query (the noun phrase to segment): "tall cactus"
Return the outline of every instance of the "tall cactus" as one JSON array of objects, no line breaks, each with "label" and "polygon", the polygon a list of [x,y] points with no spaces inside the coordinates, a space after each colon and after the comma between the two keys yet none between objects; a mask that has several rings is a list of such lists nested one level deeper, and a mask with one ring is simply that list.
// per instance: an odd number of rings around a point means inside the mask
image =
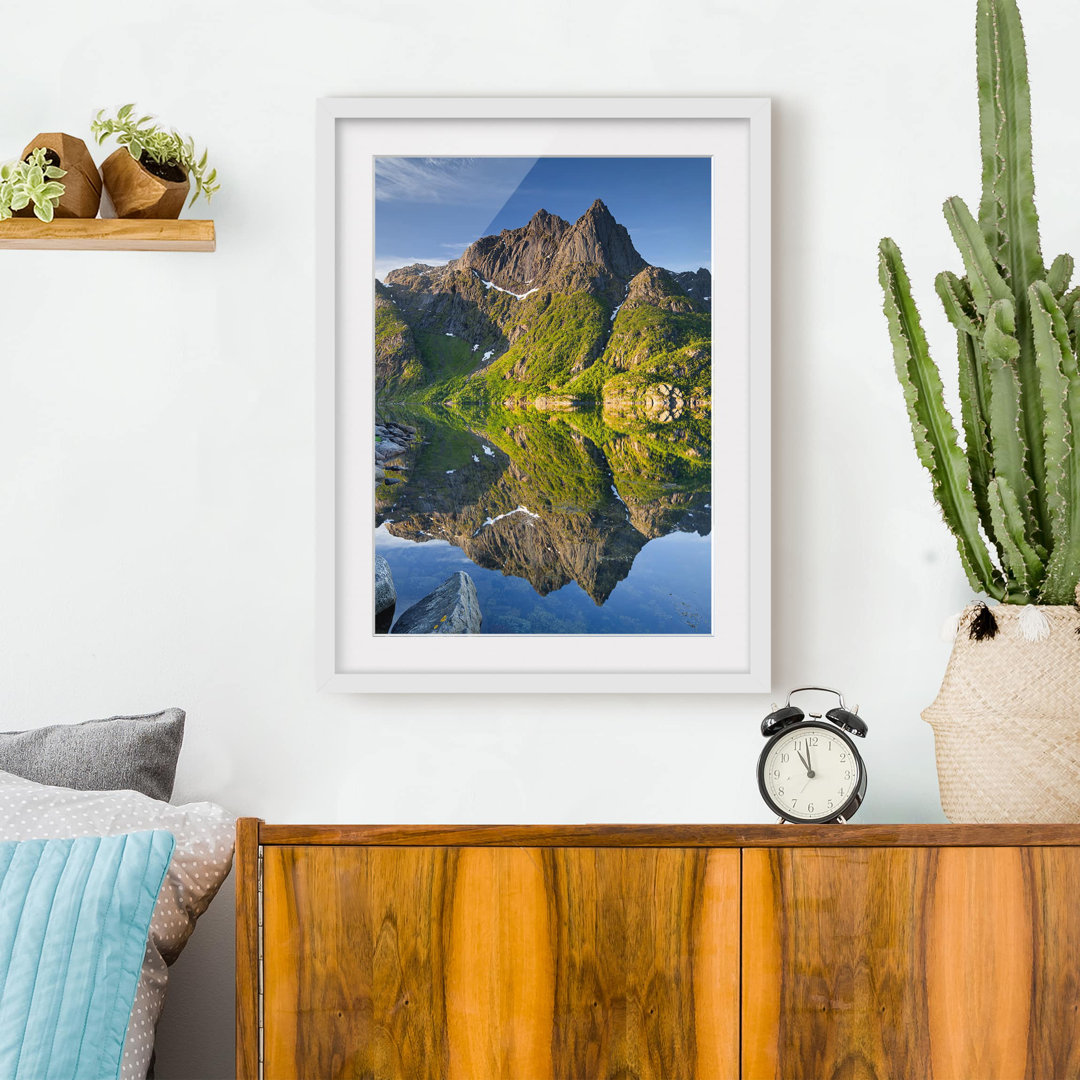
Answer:
[{"label": "tall cactus", "polygon": [[932,476],[934,493],[956,542],[971,588],[1008,603],[1073,603],[1080,571],[1080,288],[1068,291],[1074,268],[1071,256],[1060,255],[1047,270],[1042,255],[1034,196],[1029,89],[1025,44],[1016,0],[978,0],[976,29],[982,158],[982,197],[977,221],[960,197],[947,199],[943,212],[964,264],[964,277],[946,271],[938,275],[935,288],[957,336],[963,446],[945,404],[940,373],[930,354],[898,246],[886,237],[879,245],[879,273],[897,373],[904,391],[919,458]]}]

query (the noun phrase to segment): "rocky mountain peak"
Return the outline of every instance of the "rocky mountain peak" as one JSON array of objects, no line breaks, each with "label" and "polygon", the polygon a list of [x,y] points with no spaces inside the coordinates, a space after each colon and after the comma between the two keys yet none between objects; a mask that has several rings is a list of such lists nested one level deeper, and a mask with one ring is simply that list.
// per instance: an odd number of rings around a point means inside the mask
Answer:
[{"label": "rocky mountain peak", "polygon": [[500,288],[514,292],[523,292],[543,277],[558,249],[561,240],[571,225],[563,219],[540,208],[527,224],[517,229],[503,230],[497,235],[484,237],[471,244],[460,258],[451,263],[452,269],[471,270]]},{"label": "rocky mountain peak", "polygon": [[647,266],[630,281],[624,305],[628,310],[643,303],[664,310],[679,313],[686,313],[701,309],[682,286],[677,277],[664,269],[652,266]]},{"label": "rocky mountain peak", "polygon": [[685,271],[672,275],[688,295],[708,306],[711,302],[712,285],[710,271],[706,268],[702,267],[695,271]]},{"label": "rocky mountain peak", "polygon": [[625,281],[631,278],[647,264],[636,250],[625,227],[618,223],[599,197],[567,232],[557,254],[553,270],[564,270],[575,264],[590,264]]},{"label": "rocky mountain peak", "polygon": [[527,227],[535,231],[564,232],[570,225],[563,219],[542,208],[537,210],[529,222]]}]

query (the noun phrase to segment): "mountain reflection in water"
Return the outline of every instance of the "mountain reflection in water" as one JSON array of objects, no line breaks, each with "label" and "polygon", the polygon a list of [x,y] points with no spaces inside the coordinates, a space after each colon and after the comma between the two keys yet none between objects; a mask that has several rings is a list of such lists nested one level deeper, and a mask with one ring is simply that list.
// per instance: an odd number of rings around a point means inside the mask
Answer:
[{"label": "mountain reflection in water", "polygon": [[379,419],[412,424],[419,434],[410,455],[401,461],[400,484],[380,484],[376,492],[376,550],[389,561],[397,589],[399,614],[458,569],[470,573],[477,587],[485,633],[596,634],[706,634],[710,632],[711,476],[709,415],[686,415],[663,423],[588,410],[547,413],[474,405],[451,409],[379,403]]}]

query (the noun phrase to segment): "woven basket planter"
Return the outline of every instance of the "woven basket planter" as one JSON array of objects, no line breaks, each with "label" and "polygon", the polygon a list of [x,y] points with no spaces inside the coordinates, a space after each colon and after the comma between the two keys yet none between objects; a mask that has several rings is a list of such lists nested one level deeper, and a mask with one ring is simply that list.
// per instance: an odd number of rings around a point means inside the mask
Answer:
[{"label": "woven basket planter", "polygon": [[1074,606],[1039,606],[1049,632],[1042,640],[1027,640],[1020,623],[1036,614],[1017,605],[1000,605],[992,609],[998,628],[996,635],[978,642],[968,633],[978,606],[965,610],[939,695],[921,715],[933,727],[942,807],[951,822],[1080,823],[1080,635],[1080,613]]}]

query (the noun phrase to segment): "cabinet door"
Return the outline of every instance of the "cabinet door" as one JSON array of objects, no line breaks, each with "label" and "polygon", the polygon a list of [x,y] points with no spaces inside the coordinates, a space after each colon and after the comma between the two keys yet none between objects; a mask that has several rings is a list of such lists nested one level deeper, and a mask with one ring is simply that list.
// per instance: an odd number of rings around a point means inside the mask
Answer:
[{"label": "cabinet door", "polygon": [[395,848],[295,846],[264,849],[264,1048],[266,1080],[331,1080],[360,1077],[387,1080],[732,1080],[738,1076],[739,982],[739,851],[690,849]]},{"label": "cabinet door", "polygon": [[1080,1033],[1076,1011],[1080,980],[1080,850],[1068,848],[955,848],[863,849],[746,849],[743,861],[743,1076],[748,1080],[1063,1080],[1080,1076]]}]

